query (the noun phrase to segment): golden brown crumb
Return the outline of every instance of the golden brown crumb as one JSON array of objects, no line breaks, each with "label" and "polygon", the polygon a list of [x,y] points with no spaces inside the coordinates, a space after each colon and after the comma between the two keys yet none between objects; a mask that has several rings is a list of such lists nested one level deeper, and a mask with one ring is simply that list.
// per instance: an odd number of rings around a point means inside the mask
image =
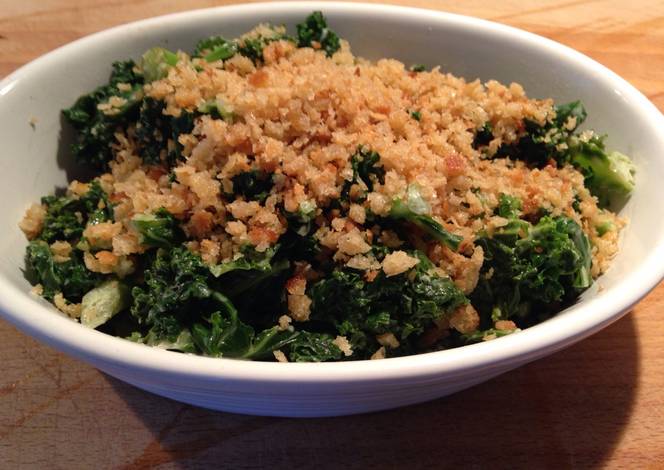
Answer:
[{"label": "golden brown crumb", "polygon": [[468,304],[457,308],[449,319],[450,327],[455,329],[461,333],[464,334],[470,333],[478,329],[480,320],[477,312],[472,305]]},{"label": "golden brown crumb", "polygon": [[53,260],[57,263],[61,263],[65,262],[69,260],[72,249],[72,247],[69,242],[63,241],[56,241],[50,245],[50,249],[53,256]]},{"label": "golden brown crumb", "polygon": [[273,353],[274,356],[277,361],[280,362],[284,363],[289,362],[285,354],[280,350],[274,350]]},{"label": "golden brown crumb", "polygon": [[72,318],[79,318],[81,314],[81,304],[73,304],[68,302],[64,297],[62,293],[56,293],[53,299],[54,304],[58,309]]},{"label": "golden brown crumb", "polygon": [[386,356],[386,350],[384,346],[381,346],[370,358],[371,360],[384,359]]},{"label": "golden brown crumb", "polygon": [[400,343],[393,333],[387,333],[376,335],[376,339],[380,345],[393,349],[400,347]]},{"label": "golden brown crumb", "polygon": [[352,349],[351,345],[347,338],[344,336],[337,336],[333,342],[342,352],[346,357],[351,356],[353,352]]},{"label": "golden brown crumb", "polygon": [[278,327],[280,331],[284,331],[288,329],[289,328],[292,321],[292,319],[287,315],[283,315],[279,317],[278,322]]},{"label": "golden brown crumb", "polygon": [[82,234],[86,239],[91,247],[96,248],[102,248],[107,249],[112,248],[113,237],[120,234],[123,228],[122,224],[118,222],[113,223],[111,222],[103,222],[92,225],[88,225]]},{"label": "golden brown crumb", "polygon": [[410,269],[419,263],[419,259],[409,256],[405,251],[395,251],[385,256],[385,257],[382,263],[383,270],[388,277],[400,274]]},{"label": "golden brown crumb", "polygon": [[43,290],[43,286],[40,282],[32,287],[31,292],[34,295],[40,296],[43,294],[44,288]]},{"label": "golden brown crumb", "polygon": [[44,206],[35,203],[30,206],[25,213],[24,218],[20,221],[19,226],[29,240],[31,240],[38,236],[41,232],[43,227],[44,218],[46,215],[46,209]]},{"label": "golden brown crumb", "polygon": [[495,327],[497,330],[508,331],[516,330],[517,328],[516,324],[512,321],[508,320],[501,320],[495,322]]}]

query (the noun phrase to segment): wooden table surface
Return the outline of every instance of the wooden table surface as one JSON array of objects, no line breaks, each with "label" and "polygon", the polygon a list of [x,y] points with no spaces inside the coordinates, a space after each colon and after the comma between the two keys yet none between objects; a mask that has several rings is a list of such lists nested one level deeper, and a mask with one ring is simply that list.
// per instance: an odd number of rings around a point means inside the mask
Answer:
[{"label": "wooden table surface", "polygon": [[[0,468],[251,468],[260,467],[283,468],[436,468],[440,467],[503,468],[664,468],[664,323],[659,316],[664,307],[664,285],[660,285],[627,316],[603,331],[573,347],[458,394],[421,405],[363,416],[300,420],[240,416],[194,408],[137,390],[36,342],[0,321]],[[542,0],[487,2],[476,0],[464,1],[409,0],[395,3],[434,8],[486,18],[532,31],[576,48],[617,72],[646,94],[660,109],[664,109],[664,1]],[[0,77],[48,51],[87,34],[133,20],[182,10],[231,3],[222,1],[90,0],[0,0]]]}]

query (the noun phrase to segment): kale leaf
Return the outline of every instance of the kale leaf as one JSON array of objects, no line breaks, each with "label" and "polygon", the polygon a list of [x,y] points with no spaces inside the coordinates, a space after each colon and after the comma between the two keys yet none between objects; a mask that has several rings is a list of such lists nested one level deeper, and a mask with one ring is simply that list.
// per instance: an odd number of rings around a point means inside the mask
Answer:
[{"label": "kale leaf", "polygon": [[246,201],[257,201],[262,204],[269,195],[273,185],[271,175],[264,171],[260,170],[252,170],[240,173],[232,177],[233,189],[232,197],[240,195],[244,197]]},{"label": "kale leaf", "polygon": [[585,175],[584,183],[593,195],[597,196],[601,206],[606,207],[613,201],[620,200],[626,198],[634,188],[636,167],[629,157],[617,151],[609,152],[605,151],[604,137],[594,136],[586,142],[576,139],[571,139],[567,159]]},{"label": "kale leaf", "polygon": [[169,69],[177,65],[178,59],[177,54],[160,47],[155,47],[146,51],[141,58],[141,67],[144,79],[146,83],[150,83],[154,81],[162,79],[168,75]]},{"label": "kale leaf", "polygon": [[580,100],[555,107],[555,117],[542,126],[532,121],[525,121],[525,134],[514,144],[501,146],[494,157],[507,157],[524,161],[533,166],[541,167],[553,160],[559,165],[570,164],[579,169],[585,176],[585,184],[593,195],[597,196],[601,206],[606,207],[614,200],[625,199],[633,189],[634,183],[635,166],[629,157],[619,152],[607,152],[604,143],[604,137],[593,135],[589,137],[578,136],[575,132],[588,116]]},{"label": "kale leaf", "polygon": [[389,213],[388,218],[396,221],[411,223],[419,228],[430,237],[456,251],[463,238],[448,231],[438,222],[429,215],[430,209],[428,204],[421,195],[417,186],[413,184],[408,186],[405,201],[399,198],[394,200]]},{"label": "kale leaf", "polygon": [[441,277],[434,273],[432,263],[421,253],[413,252],[421,260],[416,267],[405,273],[389,277],[381,272],[372,282],[366,281],[360,273],[351,269],[336,269],[324,278],[314,283],[307,291],[312,301],[310,320],[326,326],[332,331],[337,330],[351,342],[355,357],[369,357],[379,346],[375,339],[375,335],[389,332],[394,334],[401,343],[401,353],[417,351],[417,338],[438,318],[453,311],[457,307],[467,302],[465,296],[450,279]]},{"label": "kale leaf", "polygon": [[167,116],[163,112],[166,103],[149,97],[144,99],[140,107],[140,112],[136,127],[136,135],[139,153],[145,164],[159,165],[165,163],[167,167],[173,167],[182,156],[183,145],[177,139],[182,134],[188,134],[192,132],[194,127],[195,114],[182,110],[179,116]]},{"label": "kale leaf", "polygon": [[[144,273],[145,283],[132,289],[133,301],[131,313],[147,331],[143,336],[139,333],[132,336],[134,340],[181,350],[188,348],[205,355],[256,359],[269,357],[272,351],[286,345],[297,336],[296,332],[288,330],[282,332],[275,327],[267,328],[256,335],[254,328],[242,320],[234,303],[219,287],[228,287],[225,277],[220,277],[224,281],[211,285],[214,281],[208,268],[199,257],[184,247],[177,247],[169,250],[157,250]],[[270,307],[275,305],[261,297]],[[258,282],[254,275],[250,281]]]},{"label": "kale leaf", "polygon": [[251,37],[246,37],[236,41],[237,52],[242,55],[252,60],[256,64],[262,63],[263,59],[263,49],[270,43],[281,40],[294,41],[292,37],[276,28],[272,28],[268,34],[261,34]]},{"label": "kale leaf", "polygon": [[83,262],[81,254],[78,250],[73,250],[68,260],[61,262],[55,262],[48,244],[42,240],[31,241],[27,248],[26,263],[29,272],[43,287],[43,297],[52,301],[55,294],[61,292],[66,299],[72,302],[79,302],[82,296],[102,281],[102,276],[87,270]]},{"label": "kale leaf", "polygon": [[493,138],[493,131],[492,126],[490,122],[486,122],[481,128],[477,130],[473,142],[473,148],[477,149],[481,147],[489,144]]},{"label": "kale leaf", "polygon": [[221,36],[212,36],[198,42],[192,55],[195,57],[202,57],[208,62],[212,62],[220,60],[225,60],[234,56],[237,52],[237,45],[235,41],[227,40]]},{"label": "kale leaf", "polygon": [[542,167],[546,165],[552,160],[562,163],[566,160],[566,150],[565,145],[578,127],[585,120],[587,113],[579,100],[555,107],[555,117],[542,125],[530,120],[524,121],[525,133],[518,141],[512,144],[503,144],[497,151],[495,157],[508,157],[513,159],[522,160],[534,166]]},{"label": "kale leaf", "polygon": [[[303,23],[297,24],[298,47],[313,47],[323,49],[329,58],[340,48],[340,41],[338,35],[333,31],[328,28],[325,18],[321,11],[315,11],[307,17]],[[315,46],[313,43],[317,43]]]},{"label": "kale leaf", "polygon": [[544,216],[535,226],[523,220],[514,219],[505,227],[492,234],[479,237],[476,243],[484,249],[484,261],[477,286],[470,296],[473,305],[480,313],[483,327],[491,327],[494,321],[512,319],[521,328],[542,320],[552,311],[557,311],[562,303],[572,301],[592,283],[590,272],[591,262],[590,242],[578,224],[569,218]]},{"label": "kale leaf", "polygon": [[499,216],[510,219],[514,218],[515,219],[519,217],[519,214],[522,208],[522,204],[520,199],[516,197],[501,193],[499,196],[499,203],[497,208],[497,212]]},{"label": "kale leaf", "polygon": [[256,335],[254,329],[240,321],[236,310],[228,299],[217,293],[216,295],[224,307],[226,316],[218,312],[213,312],[206,324],[197,323],[193,326],[192,335],[194,343],[203,354],[214,357],[227,357],[249,359],[268,359],[273,351],[284,347],[296,339],[300,333],[288,330],[280,331],[277,326],[264,330]]},{"label": "kale leaf", "polygon": [[41,203],[47,207],[42,230],[38,238],[49,243],[59,240],[74,241],[81,237],[87,223],[97,223],[112,220],[113,214],[111,205],[106,194],[97,180],[93,180],[90,184],[87,192],[78,198],[71,196],[44,196]]},{"label": "kale leaf", "polygon": [[[114,135],[116,131],[125,129],[130,121],[135,119],[141,99],[142,91],[143,77],[134,71],[135,63],[131,61],[113,63],[113,70],[108,84],[100,87],[88,94],[81,96],[71,108],[63,110],[63,115],[77,132],[76,140],[72,145],[72,152],[77,162],[85,164],[101,170],[107,169],[108,163],[113,157],[111,145],[115,140]],[[121,83],[129,85],[127,89],[120,90],[117,85]],[[120,97],[113,106],[109,101],[111,97]],[[98,108],[108,108],[104,112]]]},{"label": "kale leaf", "polygon": [[353,174],[352,179],[345,182],[341,192],[341,200],[349,200],[350,194],[351,187],[355,184],[362,186],[366,186],[367,190],[360,196],[353,199],[359,201],[366,199],[366,192],[372,192],[376,183],[384,184],[385,171],[380,161],[380,155],[376,152],[364,146],[359,146],[356,152],[351,156],[350,161]]},{"label": "kale leaf", "polygon": [[292,342],[288,350],[288,356],[291,361],[296,362],[314,362],[337,361],[343,358],[343,353],[334,342],[334,338],[328,334],[303,331]]},{"label": "kale leaf", "polygon": [[234,260],[215,265],[210,267],[210,271],[216,278],[229,272],[240,270],[243,271],[248,271],[252,270],[256,271],[267,272],[273,269],[271,262],[279,246],[269,248],[263,252],[258,252],[250,245],[246,245],[242,251],[242,257]]},{"label": "kale leaf", "polygon": [[169,248],[174,246],[185,238],[184,237],[178,222],[166,209],[162,207],[153,214],[138,214],[132,218],[132,224],[140,234],[139,242],[144,245],[161,248]]},{"label": "kale leaf", "polygon": [[150,325],[162,316],[169,316],[185,320],[189,315],[189,311],[197,311],[197,301],[210,298],[212,292],[207,283],[208,269],[203,263],[200,258],[184,247],[176,247],[169,251],[158,250],[151,263],[144,273],[145,282],[143,286],[136,286],[132,289],[133,303],[130,311],[140,323]]}]

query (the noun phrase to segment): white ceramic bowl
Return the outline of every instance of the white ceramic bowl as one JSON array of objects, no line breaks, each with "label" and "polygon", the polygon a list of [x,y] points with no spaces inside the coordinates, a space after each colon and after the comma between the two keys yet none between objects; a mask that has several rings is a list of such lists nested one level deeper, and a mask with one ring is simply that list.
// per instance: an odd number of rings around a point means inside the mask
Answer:
[{"label": "white ceramic bowl", "polygon": [[[546,39],[508,27],[476,19],[431,11],[376,5],[304,2],[242,5],[170,15],[117,27],[71,43],[25,66],[0,83],[1,186],[5,188],[0,203],[0,221],[7,229],[0,239],[0,307],[3,317],[26,333],[117,378],[166,397],[209,408],[251,414],[290,416],[329,416],[372,411],[425,401],[466,388],[577,342],[619,318],[660,281],[664,274],[664,217],[659,216],[664,176],[664,118],[643,95],[609,70],[577,52]],[[548,321],[512,336],[453,350],[385,360],[318,364],[266,363],[197,357],[154,349],[90,330],[62,316],[53,307],[29,294],[30,287],[22,275],[25,240],[17,225],[27,205],[66,182],[66,152],[57,153],[61,126],[60,109],[69,105],[80,95],[107,80],[111,61],[138,56],[154,44],[191,51],[197,39],[217,33],[232,38],[262,21],[287,24],[292,31],[295,24],[316,8],[324,11],[333,29],[351,42],[355,54],[369,58],[393,57],[410,64],[441,65],[444,70],[472,79],[521,82],[531,97],[552,97],[560,102],[581,98],[590,114],[588,125],[609,135],[608,145],[632,156],[638,165],[637,189],[622,213],[631,218],[622,240],[622,249],[611,268],[577,304]],[[35,130],[28,124],[32,117],[37,118]]]}]

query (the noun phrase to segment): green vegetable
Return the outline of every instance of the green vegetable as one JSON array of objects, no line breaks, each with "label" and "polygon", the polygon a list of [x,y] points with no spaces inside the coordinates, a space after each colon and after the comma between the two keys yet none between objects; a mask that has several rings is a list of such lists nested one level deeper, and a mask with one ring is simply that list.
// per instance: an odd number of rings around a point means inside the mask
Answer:
[{"label": "green vegetable", "polygon": [[183,148],[177,138],[182,134],[188,134],[193,131],[195,115],[183,110],[178,117],[164,115],[163,111],[165,106],[164,102],[149,98],[145,98],[141,105],[135,132],[141,158],[147,164],[159,165],[164,163],[169,167],[174,166],[181,157]]},{"label": "green vegetable", "polygon": [[603,138],[594,137],[586,142],[573,140],[569,152],[568,159],[573,165],[581,170],[585,177],[585,185],[599,200],[601,206],[608,206],[612,201],[626,198],[634,188],[636,168],[630,158],[617,151],[606,153]]},{"label": "green vegetable", "polygon": [[421,119],[421,113],[418,111],[411,111],[410,115],[411,115],[412,118],[418,121],[422,120]]},{"label": "green vegetable", "polygon": [[145,344],[149,346],[170,350],[192,353],[196,352],[191,333],[187,328],[181,329],[178,324],[174,337],[167,334],[155,334],[152,329],[145,337],[138,332],[135,332],[125,339]]},{"label": "green vegetable", "polygon": [[[133,302],[131,313],[148,332],[144,335],[137,333],[133,339],[150,344],[161,344],[171,349],[180,342],[179,348],[190,348],[198,353],[216,357],[266,358],[273,350],[281,348],[298,335],[292,331],[279,331],[274,327],[261,331],[257,336],[253,327],[241,320],[238,310],[229,297],[212,285],[213,280],[209,268],[203,264],[200,258],[184,247],[177,247],[167,251],[158,249],[151,263],[144,272],[145,286],[137,286],[132,289]],[[223,277],[225,290],[231,290],[232,280],[226,282],[231,270],[226,270]],[[265,300],[270,308],[275,308],[267,296],[262,296],[259,301]],[[181,341],[188,336],[186,331],[191,333],[191,343]],[[260,279],[253,275],[250,282],[259,283]],[[251,311],[245,308],[244,312]]]},{"label": "green vegetable", "polygon": [[219,294],[215,294],[224,307],[226,316],[224,317],[218,312],[213,312],[206,325],[198,323],[193,326],[192,335],[194,343],[203,354],[214,357],[230,357],[248,359],[264,359],[270,357],[273,351],[284,347],[296,339],[299,333],[287,330],[280,332],[276,326],[263,331],[256,337],[254,329],[240,321],[237,312],[229,300]]},{"label": "green vegetable", "polygon": [[125,285],[117,280],[109,280],[89,291],[83,296],[81,304],[81,316],[80,320],[82,324],[91,328],[96,328],[105,323],[112,317],[126,308],[128,308],[131,302],[131,297],[129,288]]},{"label": "green vegetable", "polygon": [[407,192],[407,197],[406,202],[398,198],[394,200],[389,214],[389,218],[397,221],[402,221],[410,223],[418,227],[434,239],[444,244],[456,252],[463,238],[449,232],[439,223],[426,213],[430,211],[429,206],[421,196],[416,185],[410,185]]},{"label": "green vegetable", "polygon": [[473,305],[479,311],[485,328],[498,320],[512,319],[522,328],[545,318],[551,310],[557,310],[561,302],[570,302],[592,283],[590,272],[591,262],[590,243],[578,224],[569,218],[544,216],[536,225],[520,220],[513,220],[509,225],[490,236],[486,235],[480,237],[477,242],[484,250],[484,261],[480,275],[480,281],[470,297]]},{"label": "green vegetable", "polygon": [[600,237],[607,233],[607,232],[615,230],[615,226],[612,221],[608,220],[601,222],[597,224],[595,228],[597,233]]},{"label": "green vegetable", "polygon": [[502,337],[522,330],[518,329],[512,330],[499,330],[494,328],[490,328],[485,330],[478,330],[472,333],[461,335],[463,341],[468,344],[480,342],[490,337],[495,338]]},{"label": "green vegetable", "polygon": [[508,195],[503,193],[499,197],[499,204],[497,208],[497,212],[499,216],[506,218],[511,218],[516,219],[518,218],[522,208],[522,204],[520,199],[516,197]]},{"label": "green vegetable", "polygon": [[294,41],[294,39],[279,29],[272,27],[270,32],[267,35],[263,34],[253,37],[241,39],[236,41],[238,53],[252,60],[256,64],[260,64],[263,60],[263,49],[272,42],[281,40]]},{"label": "green vegetable", "polygon": [[132,224],[140,234],[139,243],[152,247],[167,248],[175,246],[177,242],[182,241],[184,237],[177,221],[166,209],[160,208],[153,214],[141,214],[135,215],[132,219]]},{"label": "green vegetable", "polygon": [[214,62],[220,60],[225,60],[234,56],[237,52],[237,45],[234,41],[230,41],[220,36],[214,36],[202,40],[198,42],[192,55],[195,57],[203,57],[208,62]]},{"label": "green vegetable", "polygon": [[394,334],[401,343],[401,353],[414,353],[417,349],[417,337],[432,325],[433,321],[451,312],[457,307],[467,302],[466,298],[450,279],[440,277],[432,271],[433,265],[422,253],[413,252],[421,261],[411,271],[388,278],[382,271],[372,282],[367,282],[360,273],[350,269],[336,269],[324,278],[314,283],[307,292],[312,301],[310,319],[321,325],[327,325],[330,330],[337,330],[348,338],[352,346],[354,358],[369,358],[379,346],[375,339],[375,335],[389,332]]},{"label": "green vegetable", "polygon": [[314,362],[337,361],[343,358],[343,354],[337,345],[333,343],[334,339],[331,335],[320,333],[315,333],[304,331],[290,344],[288,356],[292,362]]},{"label": "green vegetable", "polygon": [[417,73],[426,71],[426,66],[422,64],[413,64],[409,69],[410,71],[415,72]]},{"label": "green vegetable", "polygon": [[224,103],[219,100],[210,100],[200,105],[197,109],[198,112],[202,114],[207,114],[211,116],[215,119],[222,119],[231,123],[235,117],[235,114],[224,105]]},{"label": "green vegetable", "polygon": [[[112,66],[113,70],[108,84],[100,87],[88,94],[81,96],[71,108],[62,111],[65,118],[77,132],[76,139],[72,146],[72,152],[77,162],[102,170],[107,169],[108,163],[113,157],[111,145],[115,140],[114,134],[118,129],[123,130],[127,128],[128,123],[135,119],[142,96],[143,77],[134,71],[135,64],[134,61],[114,62]],[[124,100],[124,104],[107,113],[100,110],[99,106],[103,107],[108,104],[111,97],[118,97]],[[117,87],[121,82],[130,85],[129,90],[121,90]]]},{"label": "green vegetable", "polygon": [[269,195],[273,185],[271,175],[264,171],[260,170],[252,170],[235,175],[232,179],[233,185],[233,196],[238,195],[242,195],[247,200],[254,200],[263,203]]},{"label": "green vegetable", "polygon": [[596,136],[586,137],[576,135],[575,131],[586,118],[587,114],[580,100],[556,107],[556,117],[542,126],[530,121],[525,122],[526,133],[514,144],[501,146],[495,155],[499,157],[507,157],[523,160],[535,166],[544,166],[552,160],[560,165],[571,164],[584,173],[586,186],[599,200],[601,206],[607,206],[614,200],[623,199],[629,195],[634,186],[635,167],[630,158],[619,152],[606,152],[604,144],[604,138]]},{"label": "green vegetable", "polygon": [[376,152],[364,146],[359,146],[356,152],[352,155],[350,159],[353,176],[351,180],[345,182],[341,192],[341,200],[348,200],[350,196],[350,189],[355,184],[359,184],[362,186],[366,186],[367,190],[362,196],[355,198],[358,202],[366,199],[366,192],[372,192],[376,183],[384,184],[385,171],[380,162],[380,155]]},{"label": "green vegetable", "polygon": [[332,56],[340,47],[340,43],[339,38],[336,33],[331,30],[327,27],[327,23],[323,15],[320,11],[315,11],[306,18],[304,22],[297,25],[298,47],[314,47],[313,43],[315,42],[319,45],[321,49],[325,51],[328,57]]},{"label": "green vegetable", "polygon": [[211,273],[216,277],[218,277],[229,272],[240,270],[247,271],[253,270],[258,271],[267,272],[272,270],[271,262],[277,249],[276,247],[271,248],[262,253],[257,252],[252,246],[247,246],[243,252],[243,256],[235,260],[212,266],[209,268]]},{"label": "green vegetable", "polygon": [[47,207],[42,230],[38,238],[49,243],[59,240],[76,241],[82,234],[87,223],[92,224],[112,220],[112,207],[106,194],[97,180],[93,180],[90,184],[88,191],[79,198],[66,196],[59,197],[55,196],[44,196],[41,203]]},{"label": "green vegetable", "polygon": [[473,143],[473,147],[476,149],[480,147],[488,145],[493,139],[492,126],[490,122],[486,122],[483,127],[477,130],[474,139]]},{"label": "green vegetable", "polygon": [[31,241],[27,248],[26,262],[29,273],[33,276],[35,281],[43,286],[43,297],[51,301],[56,293],[61,292],[66,299],[72,302],[78,302],[84,294],[96,286],[103,278],[98,274],[87,270],[79,252],[75,249],[71,254],[69,260],[62,262],[55,262],[48,244],[43,241]]},{"label": "green vegetable", "polygon": [[159,47],[155,47],[146,51],[143,55],[141,61],[141,67],[146,84],[158,80],[166,77],[170,68],[178,64],[178,55],[164,48]]},{"label": "green vegetable", "polygon": [[144,273],[145,282],[143,286],[135,286],[132,290],[133,302],[131,312],[140,324],[150,325],[163,316],[185,319],[189,316],[188,310],[196,310],[197,301],[210,298],[212,292],[207,283],[208,269],[202,262],[200,258],[192,253],[186,247],[176,247],[169,251],[159,250],[149,266]]}]

